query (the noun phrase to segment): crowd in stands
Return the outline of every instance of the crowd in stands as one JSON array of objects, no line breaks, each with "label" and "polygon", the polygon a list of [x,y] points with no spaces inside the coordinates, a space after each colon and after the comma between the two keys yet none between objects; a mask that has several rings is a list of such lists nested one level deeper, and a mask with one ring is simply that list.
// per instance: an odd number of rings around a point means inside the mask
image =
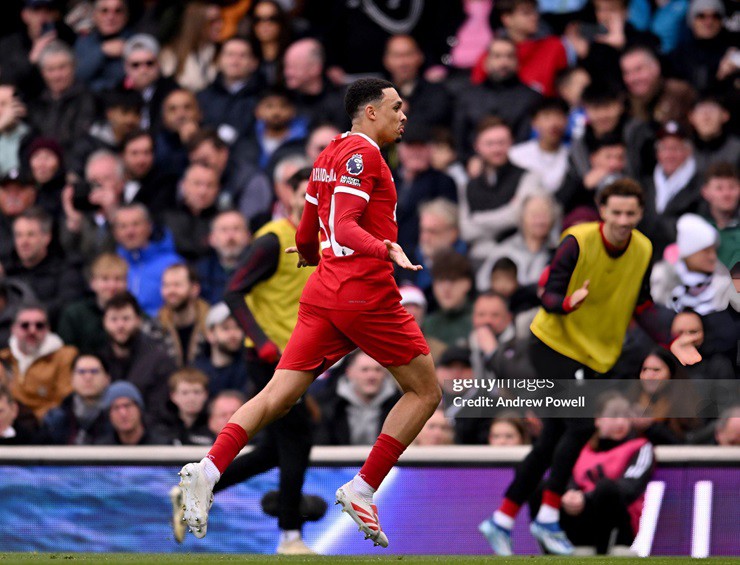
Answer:
[{"label": "crowd in stands", "polygon": [[[661,381],[739,378],[740,295],[736,286],[740,278],[740,128],[740,13],[736,2],[717,0],[573,0],[485,0],[369,2],[278,0],[4,0],[0,34],[0,444],[208,445],[254,388],[246,360],[270,349],[245,345],[244,332],[225,302],[229,282],[254,233],[269,220],[289,217],[293,206],[292,176],[309,166],[333,138],[351,127],[342,102],[345,86],[360,75],[390,78],[403,98],[409,125],[400,143],[384,151],[398,191],[398,241],[422,271],[397,273],[404,306],[414,315],[430,344],[446,400],[420,433],[416,445],[487,444],[493,446],[529,444],[542,428],[537,415],[512,411],[492,419],[456,417],[452,379],[536,377],[528,358],[529,329],[563,229],[599,218],[595,198],[604,187],[623,176],[637,179],[645,192],[644,216],[638,228],[652,240],[654,255],[649,284],[660,315],[652,321],[674,337],[690,334],[704,360],[685,368],[636,326],[629,331],[618,364],[605,376],[643,383],[628,401],[642,414],[617,431],[602,419],[590,450],[607,441],[643,438],[654,444],[740,445],[740,405],[722,405],[720,418],[672,418],[672,404],[682,399],[659,394]],[[307,400],[317,445],[371,445],[400,393],[389,373],[363,352],[355,352],[314,382]],[[562,503],[580,515],[577,494]]]}]

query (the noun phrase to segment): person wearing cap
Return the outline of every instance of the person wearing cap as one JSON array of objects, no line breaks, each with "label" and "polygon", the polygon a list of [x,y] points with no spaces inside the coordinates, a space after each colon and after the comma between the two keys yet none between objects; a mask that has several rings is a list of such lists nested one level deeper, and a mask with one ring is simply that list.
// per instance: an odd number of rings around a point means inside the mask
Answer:
[{"label": "person wearing cap", "polygon": [[656,146],[657,163],[651,175],[643,178],[641,183],[644,188],[646,201],[644,219],[638,228],[652,240],[656,258],[660,258],[666,246],[676,239],[676,220],[683,214],[697,211],[700,200],[700,177],[697,173],[692,144],[687,130],[677,122],[671,121],[664,124],[658,132]]},{"label": "person wearing cap", "polygon": [[25,0],[16,4],[22,4],[20,15],[23,25],[14,32],[0,39],[0,52],[3,58],[2,72],[0,72],[0,79],[14,84],[30,98],[37,96],[44,85],[36,67],[39,61],[39,56],[44,47],[53,41],[58,39],[71,46],[75,40],[74,32],[62,20],[60,8],[61,1],[56,0]]},{"label": "person wearing cap", "polygon": [[95,0],[93,7],[93,30],[88,34],[79,36],[74,46],[78,65],[76,73],[79,80],[87,84],[92,91],[96,93],[115,88],[123,79],[125,75],[122,58],[126,40],[133,34],[127,26],[129,17],[128,6],[126,0]]},{"label": "person wearing cap", "polygon": [[95,445],[165,445],[169,443],[168,439],[149,429],[146,423],[146,414],[144,400],[136,386],[126,381],[117,381],[110,385],[103,396],[102,404],[103,410],[107,413],[112,430],[95,441]]},{"label": "person wearing cap", "polygon": [[10,170],[18,169],[22,163],[20,158],[22,149],[27,143],[31,129],[24,121],[26,114],[26,107],[18,96],[18,92],[16,86],[10,83],[0,83],[0,176],[7,174]]},{"label": "person wearing cap", "polygon": [[701,315],[724,311],[730,305],[736,312],[740,311],[740,295],[735,292],[728,269],[717,259],[717,249],[719,242],[719,232],[703,218],[695,214],[685,214],[677,220],[677,238],[678,260],[673,264],[666,260],[656,265],[651,276],[652,295],[656,303],[662,304],[678,312],[688,307]]},{"label": "person wearing cap", "polygon": [[409,123],[398,147],[399,165],[393,173],[398,197],[396,216],[398,227],[398,243],[405,249],[413,249],[419,243],[419,206],[440,197],[457,203],[457,188],[451,177],[431,166],[431,131],[424,125]]},{"label": "person wearing cap", "polygon": [[697,171],[701,174],[705,174],[709,166],[718,162],[726,162],[736,167],[740,166],[740,137],[729,130],[730,114],[727,102],[718,96],[710,95],[705,95],[698,98],[688,117],[693,131],[694,156],[697,163]]},{"label": "person wearing cap", "polygon": [[61,197],[62,191],[66,183],[66,169],[64,165],[64,156],[61,146],[53,138],[37,137],[30,142],[25,152],[28,168],[33,179],[37,190],[37,204],[55,218],[59,217],[62,212]]},{"label": "person wearing cap", "polygon": [[13,169],[0,178],[0,272],[9,267],[12,258],[14,249],[12,224],[14,219],[35,205],[37,194],[32,178],[24,171]]},{"label": "person wearing cap", "polygon": [[[233,317],[247,336],[247,373],[257,390],[263,389],[271,377],[298,319],[299,299],[308,278],[314,271],[313,267],[297,269],[295,257],[283,251],[295,244],[295,235],[305,204],[305,192],[311,173],[311,168],[302,168],[289,179],[294,193],[289,218],[269,222],[257,231],[251,244],[244,253],[227,287],[224,300]],[[299,553],[314,553],[302,542],[301,531],[304,520],[300,513],[301,492],[313,442],[310,419],[305,399],[301,399],[284,417],[265,427],[263,440],[249,454],[237,458],[224,472],[215,487],[214,494],[276,466],[280,468],[280,507],[278,520],[281,536],[278,553],[289,550]],[[181,505],[174,505],[173,523],[180,523],[183,513]]]},{"label": "person wearing cap", "polygon": [[158,58],[160,51],[160,45],[152,35],[146,34],[137,34],[130,37],[124,45],[123,53],[125,76],[120,86],[121,89],[137,91],[143,101],[141,112],[140,128],[156,130],[161,124],[161,110],[162,104],[167,95],[178,87],[177,83],[170,77],[162,76]]},{"label": "person wearing cap", "polygon": [[425,296],[422,290],[416,286],[408,284],[404,284],[399,287],[399,291],[401,295],[401,304],[414,318],[419,325],[422,326],[426,313],[428,304]]},{"label": "person wearing cap", "polygon": [[205,335],[208,346],[203,349],[193,363],[194,367],[204,372],[209,378],[208,388],[211,399],[224,390],[234,390],[245,391],[248,384],[249,374],[245,361],[244,334],[225,302],[219,302],[210,307],[205,320]]},{"label": "person wearing cap", "polygon": [[723,20],[726,14],[724,3],[720,0],[691,0],[687,16],[687,21],[690,33],[669,55],[670,67],[673,75],[688,82],[699,91],[704,92],[713,87],[717,86],[717,72],[721,61],[732,45],[732,39],[729,33],[723,28]]}]

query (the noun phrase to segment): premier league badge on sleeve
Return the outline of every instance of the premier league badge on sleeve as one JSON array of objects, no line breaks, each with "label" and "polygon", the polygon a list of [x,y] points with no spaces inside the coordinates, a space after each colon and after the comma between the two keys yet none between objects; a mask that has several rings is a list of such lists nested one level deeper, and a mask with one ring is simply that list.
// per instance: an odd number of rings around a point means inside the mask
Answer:
[{"label": "premier league badge on sleeve", "polygon": [[346,167],[347,171],[350,175],[357,176],[363,172],[364,168],[363,160],[361,154],[354,154],[347,162]]}]

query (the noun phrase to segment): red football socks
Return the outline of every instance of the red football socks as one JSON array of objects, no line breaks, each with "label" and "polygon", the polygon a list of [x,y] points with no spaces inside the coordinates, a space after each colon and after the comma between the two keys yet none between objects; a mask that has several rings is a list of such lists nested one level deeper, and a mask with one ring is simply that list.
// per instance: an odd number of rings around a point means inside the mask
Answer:
[{"label": "red football socks", "polygon": [[380,434],[359,474],[362,479],[376,491],[384,479],[390,471],[406,448],[405,446],[393,437],[386,434]]},{"label": "red football socks", "polygon": [[509,517],[514,518],[516,517],[520,509],[520,505],[514,502],[507,498],[504,498],[498,510],[499,511]]},{"label": "red football socks", "polygon": [[248,435],[244,429],[237,424],[231,423],[227,423],[221,431],[206,457],[212,461],[220,473],[222,474],[229,465],[248,442]]},{"label": "red football socks", "polygon": [[561,495],[549,490],[544,490],[543,492],[542,503],[551,507],[558,510],[560,509],[562,496]]}]

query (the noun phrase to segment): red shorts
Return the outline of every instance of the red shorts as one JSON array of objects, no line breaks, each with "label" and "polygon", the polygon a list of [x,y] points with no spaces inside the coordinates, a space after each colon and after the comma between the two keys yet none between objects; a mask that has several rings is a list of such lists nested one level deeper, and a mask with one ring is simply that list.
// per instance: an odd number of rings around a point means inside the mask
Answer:
[{"label": "red shorts", "polygon": [[416,321],[399,303],[393,308],[381,311],[364,311],[328,309],[300,303],[297,324],[276,368],[320,373],[329,368],[343,357],[358,347],[385,367],[390,367],[406,365],[417,356],[431,352]]}]

